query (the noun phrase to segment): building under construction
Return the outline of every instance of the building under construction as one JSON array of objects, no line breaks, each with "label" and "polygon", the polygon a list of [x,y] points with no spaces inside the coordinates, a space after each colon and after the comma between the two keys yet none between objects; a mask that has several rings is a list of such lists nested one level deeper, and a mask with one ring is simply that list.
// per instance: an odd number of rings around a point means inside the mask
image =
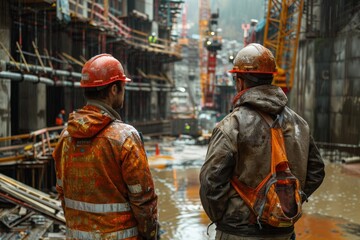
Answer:
[{"label": "building under construction", "polygon": [[[2,206],[12,203],[12,207],[6,210],[0,209],[0,226],[6,228],[6,236],[1,236],[5,232],[0,230],[0,239],[10,239],[29,227],[21,224],[30,219],[38,227],[28,239],[37,239],[55,223],[60,228],[65,222],[59,201],[52,196],[55,181],[53,161],[51,155],[62,127],[54,127],[57,114],[63,109],[68,113],[85,104],[79,84],[82,67],[86,60],[99,53],[110,53],[121,61],[127,74],[133,81],[126,85],[125,105],[120,114],[126,122],[131,124],[145,134],[169,134],[172,130],[171,114],[180,116],[184,111],[172,113],[170,97],[176,93],[181,101],[182,93],[178,92],[175,84],[177,80],[174,70],[187,69],[187,75],[183,75],[184,87],[192,89],[191,85],[200,85],[202,101],[205,101],[204,89],[206,89],[208,107],[215,107],[226,113],[231,103],[221,100],[232,95],[232,84],[219,83],[209,72],[208,54],[204,45],[210,14],[209,4],[200,4],[200,29],[204,29],[199,41],[190,38],[186,47],[180,48],[171,32],[182,7],[182,0],[1,0],[0,5],[0,167],[4,175],[0,174],[0,202]],[[359,73],[357,69],[360,57],[359,45],[360,27],[360,3],[356,0],[343,1],[331,0],[296,0],[292,1],[266,0],[268,14],[265,20],[268,24],[277,17],[284,16],[292,20],[301,13],[296,26],[298,43],[291,47],[284,45],[280,55],[285,57],[285,62],[279,65],[286,73],[281,83],[288,94],[291,106],[309,122],[319,146],[332,156],[358,157],[360,153]],[[261,37],[271,45],[277,33],[289,33],[288,39],[294,39],[294,32],[270,29],[273,34]],[[189,95],[193,108],[189,108],[188,115],[192,115],[195,105],[200,103],[199,94],[195,93]],[[287,68],[285,63],[296,48],[295,61]],[[190,57],[175,68],[175,63],[180,61],[184,55]],[[280,5],[285,2],[291,5]]]},{"label": "building under construction", "polygon": [[[42,1],[28,0],[1,1],[0,42],[1,69],[0,76],[1,82],[0,95],[1,101],[0,116],[1,120],[0,135],[6,136],[24,133],[54,125],[56,116],[62,108],[68,113],[85,104],[79,85],[82,67],[86,60],[99,53],[110,53],[121,61],[127,74],[133,79],[126,87],[127,92],[122,115],[124,121],[132,124],[145,133],[164,131],[170,131],[169,114],[170,92],[174,86],[173,73],[173,63],[182,59],[180,51],[171,33],[172,27],[180,13],[183,1],[177,0],[134,1],[120,0],[46,0]],[[146,127],[141,123],[146,122]]]}]

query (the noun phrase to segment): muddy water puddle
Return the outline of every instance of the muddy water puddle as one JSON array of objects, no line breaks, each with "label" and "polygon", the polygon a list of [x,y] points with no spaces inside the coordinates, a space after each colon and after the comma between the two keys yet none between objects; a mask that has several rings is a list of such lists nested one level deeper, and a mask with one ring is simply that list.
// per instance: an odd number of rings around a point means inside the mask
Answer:
[{"label": "muddy water puddle", "polygon": [[162,239],[193,239],[209,239],[206,234],[207,227],[210,222],[203,209],[199,197],[199,182],[198,178],[200,167],[196,167],[195,166],[182,168],[178,167],[171,169],[155,170],[153,173],[159,199],[159,215],[161,227]]},{"label": "muddy water puddle", "polygon": [[[208,228],[210,221],[204,212],[199,197],[199,173],[206,154],[206,147],[191,146],[185,154],[180,151],[171,156],[161,156],[157,159],[149,160],[159,198],[159,218],[161,226],[161,239],[191,240],[214,239],[216,226],[212,225]],[[349,164],[345,167],[340,164],[327,163],[326,168],[326,177],[321,187],[309,198],[309,202],[304,204],[304,215],[296,224],[297,240],[307,239],[322,240],[322,239],[351,240],[360,239],[360,175],[349,174]],[[159,165],[157,161],[165,163]],[[152,161],[157,164],[152,165]],[[181,159],[183,155],[185,159]]]}]

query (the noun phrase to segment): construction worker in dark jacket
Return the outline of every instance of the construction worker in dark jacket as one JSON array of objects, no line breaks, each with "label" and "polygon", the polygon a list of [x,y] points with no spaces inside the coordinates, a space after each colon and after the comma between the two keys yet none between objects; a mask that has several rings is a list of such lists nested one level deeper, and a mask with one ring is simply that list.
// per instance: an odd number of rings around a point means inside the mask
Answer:
[{"label": "construction worker in dark jacket", "polygon": [[130,79],[125,76],[123,68],[120,62],[109,54],[100,54],[90,59],[83,67],[81,85],[84,89],[88,105],[70,114],[68,124],[62,133],[60,140],[53,153],[56,166],[57,188],[63,207],[66,221],[67,233],[67,239],[122,239],[133,240],[157,238],[157,198],[143,143],[136,129],[130,125],[123,123],[119,115],[115,110],[122,107],[124,101],[125,85]]},{"label": "construction worker in dark jacket", "polygon": [[263,225],[261,230],[249,208],[231,185],[229,180],[234,176],[238,176],[239,180],[251,188],[256,188],[259,184],[270,172],[271,156],[271,142],[269,126],[259,113],[259,111],[274,118],[281,113],[283,117],[281,128],[283,133],[287,157],[291,171],[299,180],[303,192],[309,197],[321,184],[325,175],[324,170],[324,163],[312,136],[307,122],[287,106],[287,98],[281,88],[271,85],[276,68],[275,60],[272,53],[266,48],[259,44],[250,44],[238,52],[234,62],[233,72],[237,93],[233,101],[234,107],[233,111],[229,114],[214,128],[208,148],[205,162],[201,169],[200,176],[200,193],[201,201],[205,211],[209,217],[216,225],[216,239],[238,240],[243,239],[253,240],[257,239],[286,240],[291,239],[294,235],[294,227],[273,227],[269,225]]}]

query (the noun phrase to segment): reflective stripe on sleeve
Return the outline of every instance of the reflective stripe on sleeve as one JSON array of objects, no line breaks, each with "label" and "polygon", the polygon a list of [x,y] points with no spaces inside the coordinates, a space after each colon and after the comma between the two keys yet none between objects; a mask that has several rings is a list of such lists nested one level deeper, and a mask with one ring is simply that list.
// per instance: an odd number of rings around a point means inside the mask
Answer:
[{"label": "reflective stripe on sleeve", "polygon": [[84,202],[73,200],[68,198],[64,198],[66,207],[81,211],[84,211],[93,213],[97,213],[118,212],[125,212],[130,211],[130,207],[129,203],[119,203],[101,204],[97,204]]},{"label": "reflective stripe on sleeve", "polygon": [[67,237],[75,239],[87,239],[85,240],[92,239],[124,239],[136,236],[138,235],[138,231],[137,227],[133,227],[133,228],[126,229],[115,232],[108,233],[92,232],[81,231],[68,228],[66,230]]},{"label": "reflective stripe on sleeve", "polygon": [[57,185],[61,187],[63,186],[62,181],[62,179],[57,179]]},{"label": "reflective stripe on sleeve", "polygon": [[133,193],[140,193],[142,192],[142,188],[140,184],[135,184],[137,185],[127,185],[130,192]]}]

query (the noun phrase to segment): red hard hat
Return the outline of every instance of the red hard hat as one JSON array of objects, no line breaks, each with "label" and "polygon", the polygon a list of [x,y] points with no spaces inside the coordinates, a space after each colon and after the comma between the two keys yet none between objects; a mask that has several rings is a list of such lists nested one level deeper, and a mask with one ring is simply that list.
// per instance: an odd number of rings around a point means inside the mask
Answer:
[{"label": "red hard hat", "polygon": [[269,74],[273,74],[277,72],[276,66],[275,59],[273,55],[270,50],[261,45],[256,43],[253,43],[248,45],[239,51],[236,56],[233,62],[234,64],[233,69],[228,72],[233,73],[252,73]]},{"label": "red hard hat", "polygon": [[82,71],[82,78],[80,82],[80,87],[86,88],[91,87],[97,87],[106,85],[116,81],[122,81],[127,82],[132,80],[125,76],[123,68],[120,62],[111,55],[109,54],[101,54],[93,57],[84,64]]}]

